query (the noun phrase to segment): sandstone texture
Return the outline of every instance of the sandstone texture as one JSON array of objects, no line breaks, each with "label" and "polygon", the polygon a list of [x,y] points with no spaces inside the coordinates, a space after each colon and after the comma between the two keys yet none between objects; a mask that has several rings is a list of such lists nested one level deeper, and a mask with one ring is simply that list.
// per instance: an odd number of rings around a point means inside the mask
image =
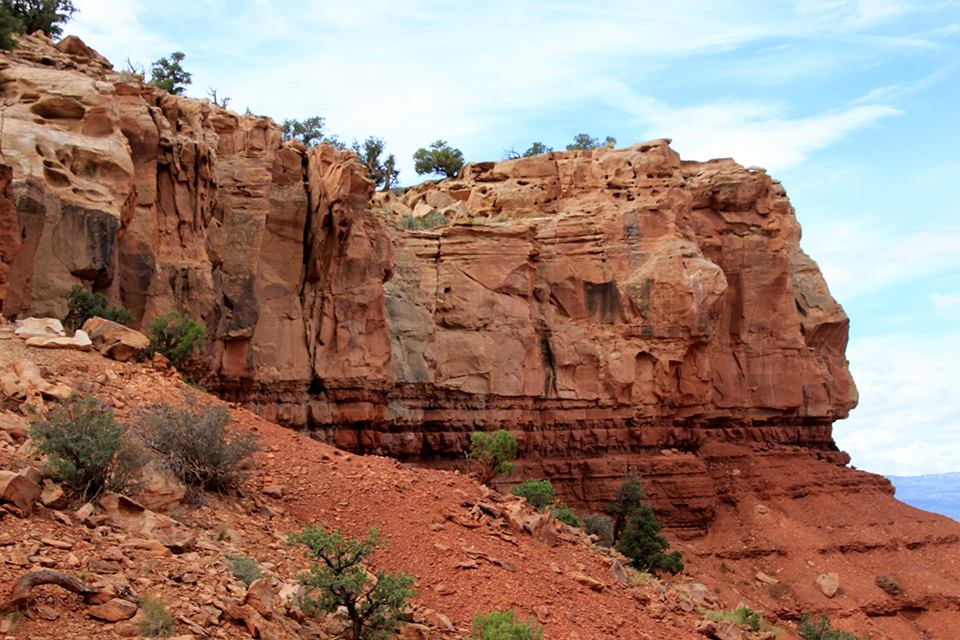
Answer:
[{"label": "sandstone texture", "polygon": [[[613,150],[578,151],[467,165],[456,179],[431,182],[397,193],[377,193],[353,153],[282,142],[280,128],[269,118],[239,115],[202,100],[169,95],[130,73],[117,73],[104,58],[75,39],[61,46],[33,34],[0,60],[5,109],[2,141],[7,169],[0,171],[0,298],[5,316],[64,316],[64,294],[77,283],[131,310],[142,328],[171,309],[206,322],[208,339],[190,371],[204,386],[266,417],[346,449],[440,467],[463,466],[471,431],[506,428],[518,438],[521,460],[515,477],[555,478],[562,498],[596,509],[630,470],[646,476],[655,506],[676,527],[700,530],[716,515],[718,487],[699,451],[710,442],[806,447],[828,463],[849,462],[833,443],[830,425],[853,409],[858,398],[845,361],[848,322],[813,261],[800,250],[800,228],[783,186],[760,168],[744,168],[731,160],[683,162],[664,139]],[[429,229],[417,222],[443,218],[447,223]]]}]

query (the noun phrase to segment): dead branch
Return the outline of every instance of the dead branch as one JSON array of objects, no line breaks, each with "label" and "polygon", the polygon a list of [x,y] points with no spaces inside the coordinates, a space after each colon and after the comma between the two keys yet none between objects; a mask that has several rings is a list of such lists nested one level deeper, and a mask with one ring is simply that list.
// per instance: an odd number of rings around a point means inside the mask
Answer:
[{"label": "dead branch", "polygon": [[7,609],[15,609],[26,605],[30,600],[32,587],[44,584],[53,584],[75,593],[88,597],[100,592],[103,587],[95,587],[87,586],[79,579],[64,573],[52,570],[40,570],[24,574],[14,585],[7,605]]}]

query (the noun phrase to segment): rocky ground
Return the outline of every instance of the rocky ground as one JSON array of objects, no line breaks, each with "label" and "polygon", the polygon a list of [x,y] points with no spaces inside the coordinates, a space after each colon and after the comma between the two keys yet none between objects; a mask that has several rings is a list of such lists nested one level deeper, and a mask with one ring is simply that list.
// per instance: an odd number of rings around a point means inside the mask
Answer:
[{"label": "rocky ground", "polygon": [[[348,454],[234,408],[231,412],[238,428],[259,433],[264,450],[257,454],[248,479],[234,495],[205,494],[199,504],[169,503],[175,488],[154,486],[138,500],[167,505],[168,518],[118,496],[91,509],[75,503],[37,501],[28,513],[7,502],[0,511],[0,577],[5,601],[16,580],[32,570],[53,569],[81,578],[88,585],[108,585],[107,596],[120,595],[106,611],[59,587],[47,584],[33,588],[31,603],[3,617],[2,638],[108,638],[138,634],[133,607],[122,596],[159,598],[176,618],[176,634],[197,637],[332,637],[338,629],[336,620],[306,620],[288,597],[296,591],[296,576],[307,565],[299,550],[284,544],[288,535],[309,523],[341,528],[348,536],[361,536],[375,526],[388,538],[387,546],[372,557],[371,568],[406,571],[415,577],[416,595],[405,634],[410,638],[466,638],[475,613],[511,608],[543,623],[545,638],[629,638],[665,640],[705,637],[695,630],[702,618],[693,608],[718,606],[711,594],[690,575],[663,582],[653,579],[631,587],[613,554],[593,546],[585,535],[542,516],[518,499],[494,492],[459,472],[411,468],[389,458]],[[205,395],[185,384],[174,370],[114,362],[92,352],[27,348],[17,339],[0,340],[0,362],[5,368],[27,359],[36,364],[45,379],[98,397],[131,427],[146,406],[184,394]],[[5,413],[5,441],[0,447],[0,468],[35,476],[39,457],[15,427],[17,413]],[[234,578],[228,566],[231,554],[254,557],[268,578],[256,591]],[[7,410],[20,403],[7,397]],[[34,394],[33,407],[45,401]]]}]

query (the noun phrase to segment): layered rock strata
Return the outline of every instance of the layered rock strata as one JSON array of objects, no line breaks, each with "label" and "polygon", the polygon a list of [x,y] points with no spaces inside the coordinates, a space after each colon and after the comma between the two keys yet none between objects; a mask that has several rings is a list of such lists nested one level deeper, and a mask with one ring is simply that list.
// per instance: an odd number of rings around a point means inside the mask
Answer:
[{"label": "layered rock strata", "polygon": [[198,370],[206,386],[267,416],[350,450],[383,454],[434,466],[462,464],[471,431],[507,428],[519,440],[523,471],[558,478],[566,497],[595,505],[629,469],[647,474],[663,508],[676,503],[676,523],[693,527],[714,517],[716,489],[697,450],[710,441],[805,446],[831,462],[846,463],[831,439],[831,425],[856,405],[856,392],[845,361],[848,320],[829,293],[817,266],[799,249],[800,228],[783,187],[762,169],[742,167],[731,160],[684,162],[663,139],[621,149],[566,152],[466,166],[458,178],[411,187],[402,194],[376,194],[364,168],[352,153],[282,142],[279,127],[267,118],[237,115],[204,101],[169,95],[128,73],[116,73],[102,57],[71,37],[54,46],[41,36],[26,36],[13,54],[0,57],[0,80],[4,96],[3,157],[12,168],[13,208],[0,204],[0,289],[4,315],[64,315],[62,294],[78,283],[132,310],[142,327],[171,309],[205,321],[209,330]]}]

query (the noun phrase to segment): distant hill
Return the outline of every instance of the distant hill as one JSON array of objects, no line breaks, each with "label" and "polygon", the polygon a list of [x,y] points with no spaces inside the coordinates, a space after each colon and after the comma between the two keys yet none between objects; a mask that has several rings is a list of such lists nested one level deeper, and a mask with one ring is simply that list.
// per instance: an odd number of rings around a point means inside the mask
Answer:
[{"label": "distant hill", "polygon": [[896,488],[896,498],[910,505],[924,510],[941,514],[960,522],[960,472],[953,473],[912,476],[886,476]]}]

